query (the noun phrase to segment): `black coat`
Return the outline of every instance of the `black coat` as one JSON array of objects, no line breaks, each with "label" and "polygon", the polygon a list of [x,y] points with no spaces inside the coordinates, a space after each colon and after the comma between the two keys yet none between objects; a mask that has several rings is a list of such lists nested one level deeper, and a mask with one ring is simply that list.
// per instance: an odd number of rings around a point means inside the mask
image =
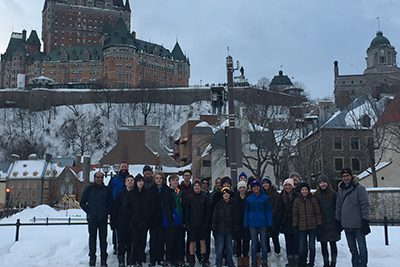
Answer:
[{"label": "black coat", "polygon": [[281,210],[280,214],[279,223],[280,232],[287,234],[289,234],[293,233],[294,229],[293,228],[293,206],[294,200],[298,197],[299,197],[298,193],[293,189],[291,192],[291,198],[286,198],[286,194],[284,189],[280,195],[280,206]]},{"label": "black coat", "polygon": [[319,193],[316,193],[315,196],[319,202],[322,219],[322,227],[321,231],[319,231],[317,239],[321,242],[335,242],[340,240],[340,233],[337,232],[337,226],[335,218],[336,204],[337,195],[336,192],[332,191],[329,193],[325,190],[319,190]]},{"label": "black coat", "polygon": [[151,227],[165,227],[165,220],[167,220],[169,224],[173,224],[172,213],[169,212],[165,214],[163,213],[170,209],[169,206],[173,206],[174,209],[176,205],[170,188],[163,183],[159,190],[156,184],[155,184],[148,189],[149,193],[149,198],[151,214],[150,219],[151,217],[150,223]]},{"label": "black coat", "polygon": [[221,234],[233,234],[233,232],[235,225],[234,205],[234,201],[230,199],[227,203],[223,199],[219,202],[218,202],[214,210],[212,218],[212,228],[216,233]]},{"label": "black coat", "polygon": [[201,192],[197,194],[195,193],[191,194],[186,202],[185,207],[186,205],[185,212],[185,222],[187,229],[191,229],[193,227],[200,227],[207,228],[208,226],[210,213],[209,206],[209,202],[206,196],[204,196]]},{"label": "black coat", "polygon": [[93,221],[98,221],[107,220],[109,214],[111,209],[112,197],[110,192],[107,187],[103,184],[100,186],[92,184],[85,188],[82,194],[81,198],[80,203],[81,208],[86,212],[88,222]]},{"label": "black coat", "polygon": [[135,225],[143,227],[148,225],[150,221],[151,213],[150,197],[149,196],[148,190],[144,188],[140,191],[136,188],[129,192],[128,196],[129,200],[128,202],[131,224],[135,226]]},{"label": "black coat", "polygon": [[130,191],[129,193],[125,187],[117,196],[113,203],[111,216],[113,216],[115,222],[117,227],[119,226],[117,225],[125,225],[129,224],[130,220],[130,214],[131,216],[129,204],[129,199]]},{"label": "black coat", "polygon": [[249,229],[244,227],[244,215],[246,203],[247,194],[244,199],[240,199],[239,193],[235,199],[234,206],[235,223],[234,230],[234,238],[237,239],[242,239],[249,238]]}]

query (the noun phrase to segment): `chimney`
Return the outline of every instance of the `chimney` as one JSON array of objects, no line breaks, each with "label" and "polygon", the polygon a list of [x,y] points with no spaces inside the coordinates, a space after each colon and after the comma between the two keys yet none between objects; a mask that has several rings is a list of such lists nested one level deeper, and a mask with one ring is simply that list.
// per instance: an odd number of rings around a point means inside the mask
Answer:
[{"label": "chimney", "polygon": [[52,161],[52,155],[48,153],[47,154],[46,152],[45,157],[46,162],[51,163]]},{"label": "chimney", "polygon": [[86,156],[83,156],[82,164],[83,176],[83,180],[85,185],[88,185],[90,181],[89,182],[90,170],[90,158]]},{"label": "chimney", "polygon": [[136,32],[134,31],[133,30],[131,34],[134,40],[135,38],[136,40]]},{"label": "chimney", "polygon": [[339,76],[339,72],[338,61],[335,60],[334,63],[334,78],[337,78]]},{"label": "chimney", "polygon": [[75,162],[75,167],[80,167],[81,165],[81,156],[77,155],[76,157],[75,155],[75,161],[74,164]]},{"label": "chimney", "polygon": [[27,31],[25,30],[23,30],[22,33],[22,37],[24,42],[26,42]]}]

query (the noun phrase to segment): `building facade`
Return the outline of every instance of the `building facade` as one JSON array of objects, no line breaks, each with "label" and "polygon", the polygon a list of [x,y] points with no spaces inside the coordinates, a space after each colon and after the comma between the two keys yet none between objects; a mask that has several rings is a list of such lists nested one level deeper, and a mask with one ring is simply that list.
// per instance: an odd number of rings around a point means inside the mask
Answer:
[{"label": "building facade", "polygon": [[23,88],[28,85],[30,80],[43,76],[52,79],[57,86],[68,85],[84,87],[125,88],[170,87],[188,87],[190,72],[190,64],[177,41],[172,51],[160,45],[136,39],[136,33],[131,30],[131,14],[130,1],[126,0],[124,5],[123,0],[46,0],[42,13],[42,30],[43,52],[41,50],[41,43],[36,31],[32,31],[28,38],[25,30],[20,33],[12,33],[9,44],[5,53],[1,55],[0,74],[0,88]]}]

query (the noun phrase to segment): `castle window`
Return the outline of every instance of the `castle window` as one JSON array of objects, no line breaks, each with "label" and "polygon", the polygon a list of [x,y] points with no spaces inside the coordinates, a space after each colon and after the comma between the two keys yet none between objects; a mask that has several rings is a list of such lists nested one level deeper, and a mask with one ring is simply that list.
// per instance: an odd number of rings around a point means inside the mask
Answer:
[{"label": "castle window", "polygon": [[342,150],[343,145],[342,138],[343,137],[334,137],[333,140],[333,149],[336,150]]},{"label": "castle window", "polygon": [[343,168],[343,158],[334,158],[334,163],[335,171],[341,171]]},{"label": "castle window", "polygon": [[382,55],[379,59],[380,59],[380,63],[385,63],[385,59]]}]

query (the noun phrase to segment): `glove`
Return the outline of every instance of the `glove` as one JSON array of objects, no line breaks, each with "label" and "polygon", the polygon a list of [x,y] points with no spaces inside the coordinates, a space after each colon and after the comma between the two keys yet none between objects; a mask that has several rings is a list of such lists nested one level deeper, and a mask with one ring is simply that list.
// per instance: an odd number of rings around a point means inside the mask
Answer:
[{"label": "glove", "polygon": [[361,232],[365,235],[368,235],[371,231],[369,224],[369,220],[363,219],[362,222]]},{"label": "glove", "polygon": [[343,231],[343,228],[340,221],[338,220],[336,220],[336,229],[337,233],[341,234],[340,233]]}]

